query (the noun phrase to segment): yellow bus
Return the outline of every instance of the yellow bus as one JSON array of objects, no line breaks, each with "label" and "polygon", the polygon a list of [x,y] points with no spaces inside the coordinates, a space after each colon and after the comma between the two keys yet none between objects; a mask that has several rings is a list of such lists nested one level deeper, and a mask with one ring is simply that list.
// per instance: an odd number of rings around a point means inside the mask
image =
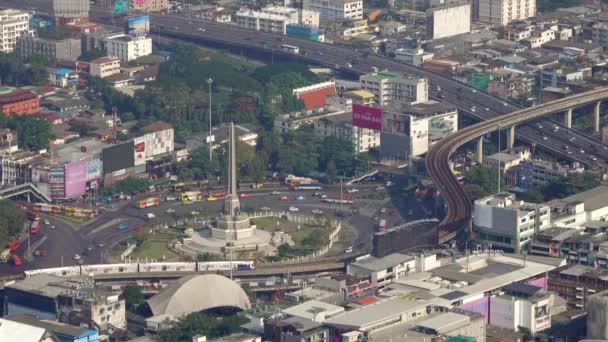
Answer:
[{"label": "yellow bus", "polygon": [[11,254],[10,249],[6,248],[0,254],[0,262],[3,263],[7,263],[9,260]]},{"label": "yellow bus", "polygon": [[188,202],[193,202],[200,201],[203,199],[203,195],[202,191],[188,191],[180,193],[180,201],[185,203]]}]

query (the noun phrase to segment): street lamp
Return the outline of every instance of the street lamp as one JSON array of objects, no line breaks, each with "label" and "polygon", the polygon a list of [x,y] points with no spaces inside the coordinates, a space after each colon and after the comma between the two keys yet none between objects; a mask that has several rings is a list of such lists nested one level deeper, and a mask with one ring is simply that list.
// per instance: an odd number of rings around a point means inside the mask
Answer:
[{"label": "street lamp", "polygon": [[213,143],[212,134],[212,121],[211,112],[212,104],[211,99],[212,95],[211,92],[211,88],[213,81],[212,77],[207,80],[208,85],[209,105],[209,135],[208,139],[209,149],[209,157],[210,167],[211,169],[212,157],[212,141]]}]

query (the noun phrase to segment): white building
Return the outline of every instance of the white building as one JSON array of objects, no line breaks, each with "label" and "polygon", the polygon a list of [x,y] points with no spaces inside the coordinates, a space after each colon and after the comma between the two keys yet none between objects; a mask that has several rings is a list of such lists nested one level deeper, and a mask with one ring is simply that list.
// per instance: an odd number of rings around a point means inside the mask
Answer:
[{"label": "white building", "polygon": [[462,4],[448,5],[427,10],[427,39],[438,39],[470,32],[471,16],[471,4],[467,3]]},{"label": "white building", "polygon": [[320,21],[323,23],[327,23],[349,19],[363,19],[363,0],[303,0],[303,9],[318,12],[320,15]]},{"label": "white building", "polygon": [[241,27],[246,29],[286,34],[287,25],[292,24],[299,24],[314,27],[319,27],[319,13],[307,10],[300,10],[293,8],[278,6],[268,6],[258,11],[249,9],[240,10],[235,14],[236,24]]},{"label": "white building", "polygon": [[383,119],[381,138],[381,152],[382,158],[389,158],[408,159],[428,153],[429,147],[446,136],[458,130],[458,113],[456,108],[446,104],[434,101],[428,101],[428,102],[416,104],[417,105],[396,107],[396,110],[388,110],[383,113]]},{"label": "white building", "polygon": [[588,222],[604,220],[608,217],[608,186],[599,186],[590,190],[559,200],[553,200],[547,203],[551,208],[552,223],[554,226],[575,228],[580,227]]},{"label": "white building", "polygon": [[341,139],[352,141],[354,148],[357,153],[368,152],[370,148],[376,147],[380,145],[380,132],[370,129],[357,127],[352,125],[353,112],[349,111],[337,115],[333,115],[318,119],[313,121],[315,135],[324,138],[322,137],[334,136]]},{"label": "white building", "polygon": [[490,320],[490,324],[516,331],[521,327],[528,328],[533,335],[551,326],[551,316],[550,309],[552,302],[552,295],[542,290],[542,288],[522,283],[514,283],[503,287],[504,292],[498,296],[490,297],[490,305],[491,311]]},{"label": "white building", "polygon": [[519,253],[525,248],[536,232],[544,230],[551,227],[551,214],[549,206],[545,204],[534,204],[516,200],[515,195],[507,193],[502,193],[475,200],[474,205],[473,228],[478,235],[478,240],[487,243],[491,243],[493,247]]},{"label": "white building", "polygon": [[17,38],[23,33],[29,33],[29,14],[22,11],[10,9],[0,10],[0,52],[5,53],[11,53],[15,49]]},{"label": "white building", "polygon": [[123,34],[120,35],[112,36],[107,38],[106,43],[107,51],[109,56],[118,57],[121,61],[126,62],[145,56],[152,54],[152,38],[143,36],[141,37],[134,37]]},{"label": "white building", "polygon": [[120,73],[120,59],[117,57],[110,56],[112,57],[104,57],[98,58],[90,62],[90,72],[91,76],[103,78],[116,74]]},{"label": "white building", "polygon": [[422,49],[413,49],[399,48],[394,51],[395,59],[400,60],[419,66],[425,62],[433,58],[434,54],[427,52]]},{"label": "white building", "polygon": [[428,101],[428,80],[425,78],[410,77],[392,72],[385,71],[364,75],[360,77],[361,88],[370,92],[376,96],[376,103],[382,106],[388,105],[392,103],[410,104],[414,104]]},{"label": "white building", "polygon": [[479,21],[496,25],[503,26],[513,21],[527,19],[536,15],[536,0],[478,0]]},{"label": "white building", "polygon": [[67,19],[71,19],[88,18],[89,14],[90,6],[90,0],[53,0],[53,12],[55,17]]}]

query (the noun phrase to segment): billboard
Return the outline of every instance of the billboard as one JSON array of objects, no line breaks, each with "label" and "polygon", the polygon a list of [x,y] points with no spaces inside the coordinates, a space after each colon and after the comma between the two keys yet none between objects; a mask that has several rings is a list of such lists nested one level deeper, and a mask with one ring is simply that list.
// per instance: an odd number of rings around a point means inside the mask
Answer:
[{"label": "billboard", "polygon": [[103,173],[106,174],[125,169],[130,168],[134,166],[134,152],[133,154],[134,146],[133,141],[129,141],[124,143],[105,148],[102,152],[102,157]]},{"label": "billboard", "polygon": [[68,164],[65,165],[65,197],[71,197],[76,196],[82,194],[86,191],[86,178],[87,162],[84,160],[82,160],[77,162]]},{"label": "billboard", "polygon": [[89,181],[102,178],[101,177],[101,160],[99,159],[90,159],[86,161],[86,181]]},{"label": "billboard", "polygon": [[120,1],[114,1],[113,14],[120,14],[127,13],[128,11],[128,0]]},{"label": "billboard", "polygon": [[134,165],[140,165],[145,164],[146,158],[146,147],[145,136],[140,136],[142,137],[138,137],[133,140],[134,146]]},{"label": "billboard", "polygon": [[126,24],[127,25],[126,30],[129,35],[134,36],[142,36],[148,34],[150,29],[150,19],[149,15],[141,15],[128,18]]},{"label": "billboard", "polygon": [[379,108],[363,105],[357,104],[353,104],[352,107],[353,116],[352,121],[352,125],[358,127],[362,128],[366,128],[378,131],[382,130],[382,116],[383,112],[381,108]]},{"label": "billboard", "polygon": [[64,184],[65,179],[64,175],[64,165],[60,166],[51,166],[49,172],[49,181],[51,185],[51,198],[61,198],[65,197]]}]

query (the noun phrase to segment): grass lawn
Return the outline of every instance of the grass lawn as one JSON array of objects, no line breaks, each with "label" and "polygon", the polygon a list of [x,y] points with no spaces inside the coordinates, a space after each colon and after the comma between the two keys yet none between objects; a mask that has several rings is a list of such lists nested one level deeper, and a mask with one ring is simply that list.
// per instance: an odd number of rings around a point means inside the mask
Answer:
[{"label": "grass lawn", "polygon": [[157,259],[158,261],[162,261],[164,255],[166,260],[176,259],[178,255],[172,251],[168,249],[167,245],[168,241],[163,241],[149,240],[143,242],[140,246],[136,248],[130,256],[133,259],[146,259],[144,258],[153,259]]},{"label": "grass lawn", "polygon": [[[283,231],[288,231],[293,224],[285,218],[273,217],[261,217],[257,218],[251,219],[252,224],[256,224],[257,228],[265,231],[275,231],[278,227]],[[277,220],[280,223],[277,227]]]},{"label": "grass lawn", "polygon": [[66,220],[78,223],[83,223],[89,220],[88,218],[82,217],[72,216],[68,216],[61,214],[54,213],[53,216]]},{"label": "grass lawn", "polygon": [[296,244],[296,248],[300,247],[317,249],[325,245],[329,242],[329,234],[330,230],[318,227],[301,227],[301,229],[289,233],[292,238]]}]

